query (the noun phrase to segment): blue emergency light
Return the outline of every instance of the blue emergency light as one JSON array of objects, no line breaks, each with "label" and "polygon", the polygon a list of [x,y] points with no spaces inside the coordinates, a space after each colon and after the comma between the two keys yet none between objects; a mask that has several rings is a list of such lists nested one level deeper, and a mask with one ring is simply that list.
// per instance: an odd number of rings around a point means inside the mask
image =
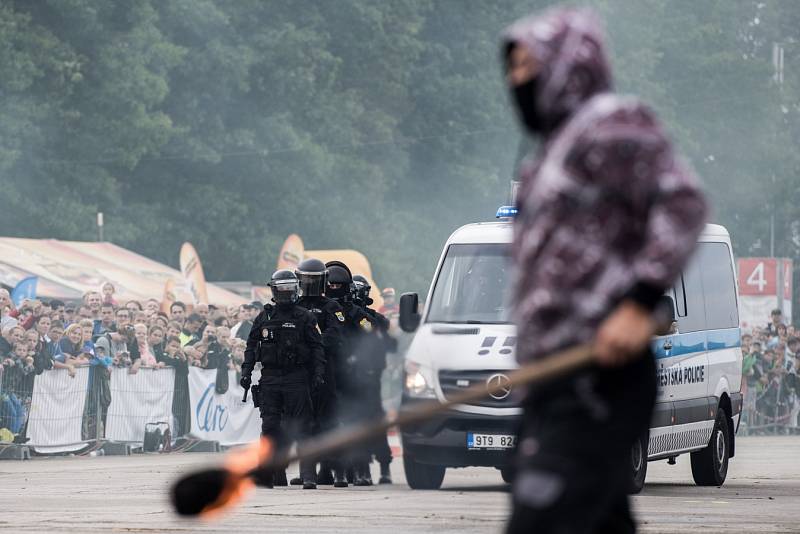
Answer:
[{"label": "blue emergency light", "polygon": [[518,209],[514,206],[502,206],[498,208],[496,214],[496,218],[501,219],[513,218],[517,215]]}]

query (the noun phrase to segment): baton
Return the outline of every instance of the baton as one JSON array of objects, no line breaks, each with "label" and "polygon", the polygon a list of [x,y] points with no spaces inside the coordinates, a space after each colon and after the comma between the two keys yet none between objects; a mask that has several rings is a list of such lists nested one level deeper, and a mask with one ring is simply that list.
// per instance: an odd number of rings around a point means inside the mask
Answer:
[{"label": "baton", "polygon": [[527,364],[508,374],[509,384],[490,385],[479,383],[449,396],[446,401],[431,400],[400,411],[395,417],[387,417],[341,428],[299,444],[293,454],[290,450],[273,451],[274,445],[270,438],[263,437],[256,443],[232,452],[222,467],[194,472],[180,478],[171,489],[171,502],[180,515],[210,517],[234,506],[255,486],[252,477],[284,469],[293,462],[321,458],[365,442],[383,434],[393,426],[402,427],[423,422],[460,405],[476,402],[504,388],[536,384],[568,373],[592,363],[592,345],[586,344],[566,349],[543,359]]},{"label": "baton", "polygon": [[248,387],[244,389],[244,393],[242,401],[244,403],[248,402],[247,401],[248,393],[250,389],[249,385]]}]

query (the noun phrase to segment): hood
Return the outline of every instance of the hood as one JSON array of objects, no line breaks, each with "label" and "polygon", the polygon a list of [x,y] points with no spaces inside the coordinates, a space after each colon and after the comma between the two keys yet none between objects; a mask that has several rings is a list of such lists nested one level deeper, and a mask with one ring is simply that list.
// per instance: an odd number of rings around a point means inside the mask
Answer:
[{"label": "hood", "polygon": [[527,46],[541,66],[535,105],[537,111],[553,131],[588,100],[597,94],[611,89],[611,73],[605,50],[603,29],[598,17],[589,9],[556,8],[518,20],[503,33],[502,50],[505,58],[511,45]]}]

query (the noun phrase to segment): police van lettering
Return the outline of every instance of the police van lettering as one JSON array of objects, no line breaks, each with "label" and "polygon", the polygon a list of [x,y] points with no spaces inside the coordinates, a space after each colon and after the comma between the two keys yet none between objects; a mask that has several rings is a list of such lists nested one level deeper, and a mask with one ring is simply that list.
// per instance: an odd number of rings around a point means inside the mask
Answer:
[{"label": "police van lettering", "polygon": [[700,383],[705,382],[705,365],[695,365],[683,366],[679,364],[666,368],[661,364],[657,372],[658,382],[661,387]]}]

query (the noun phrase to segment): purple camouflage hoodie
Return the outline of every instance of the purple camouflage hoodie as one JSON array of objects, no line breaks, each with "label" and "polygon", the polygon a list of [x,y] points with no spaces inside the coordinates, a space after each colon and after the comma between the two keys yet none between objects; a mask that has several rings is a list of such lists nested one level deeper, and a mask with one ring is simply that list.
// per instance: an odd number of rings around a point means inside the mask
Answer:
[{"label": "purple camouflage hoodie", "polygon": [[599,324],[622,299],[630,298],[650,309],[678,275],[692,252],[708,211],[694,174],[678,159],[652,111],[635,98],[610,93],[611,77],[599,22],[590,10],[554,9],[513,24],[504,34],[504,49],[511,43],[528,47],[541,65],[535,109],[552,127],[539,154],[521,166],[521,186],[517,200],[519,211],[514,230],[513,257],[515,268],[515,317],[519,332],[517,358],[521,362],[539,358],[552,351],[592,339]]}]

